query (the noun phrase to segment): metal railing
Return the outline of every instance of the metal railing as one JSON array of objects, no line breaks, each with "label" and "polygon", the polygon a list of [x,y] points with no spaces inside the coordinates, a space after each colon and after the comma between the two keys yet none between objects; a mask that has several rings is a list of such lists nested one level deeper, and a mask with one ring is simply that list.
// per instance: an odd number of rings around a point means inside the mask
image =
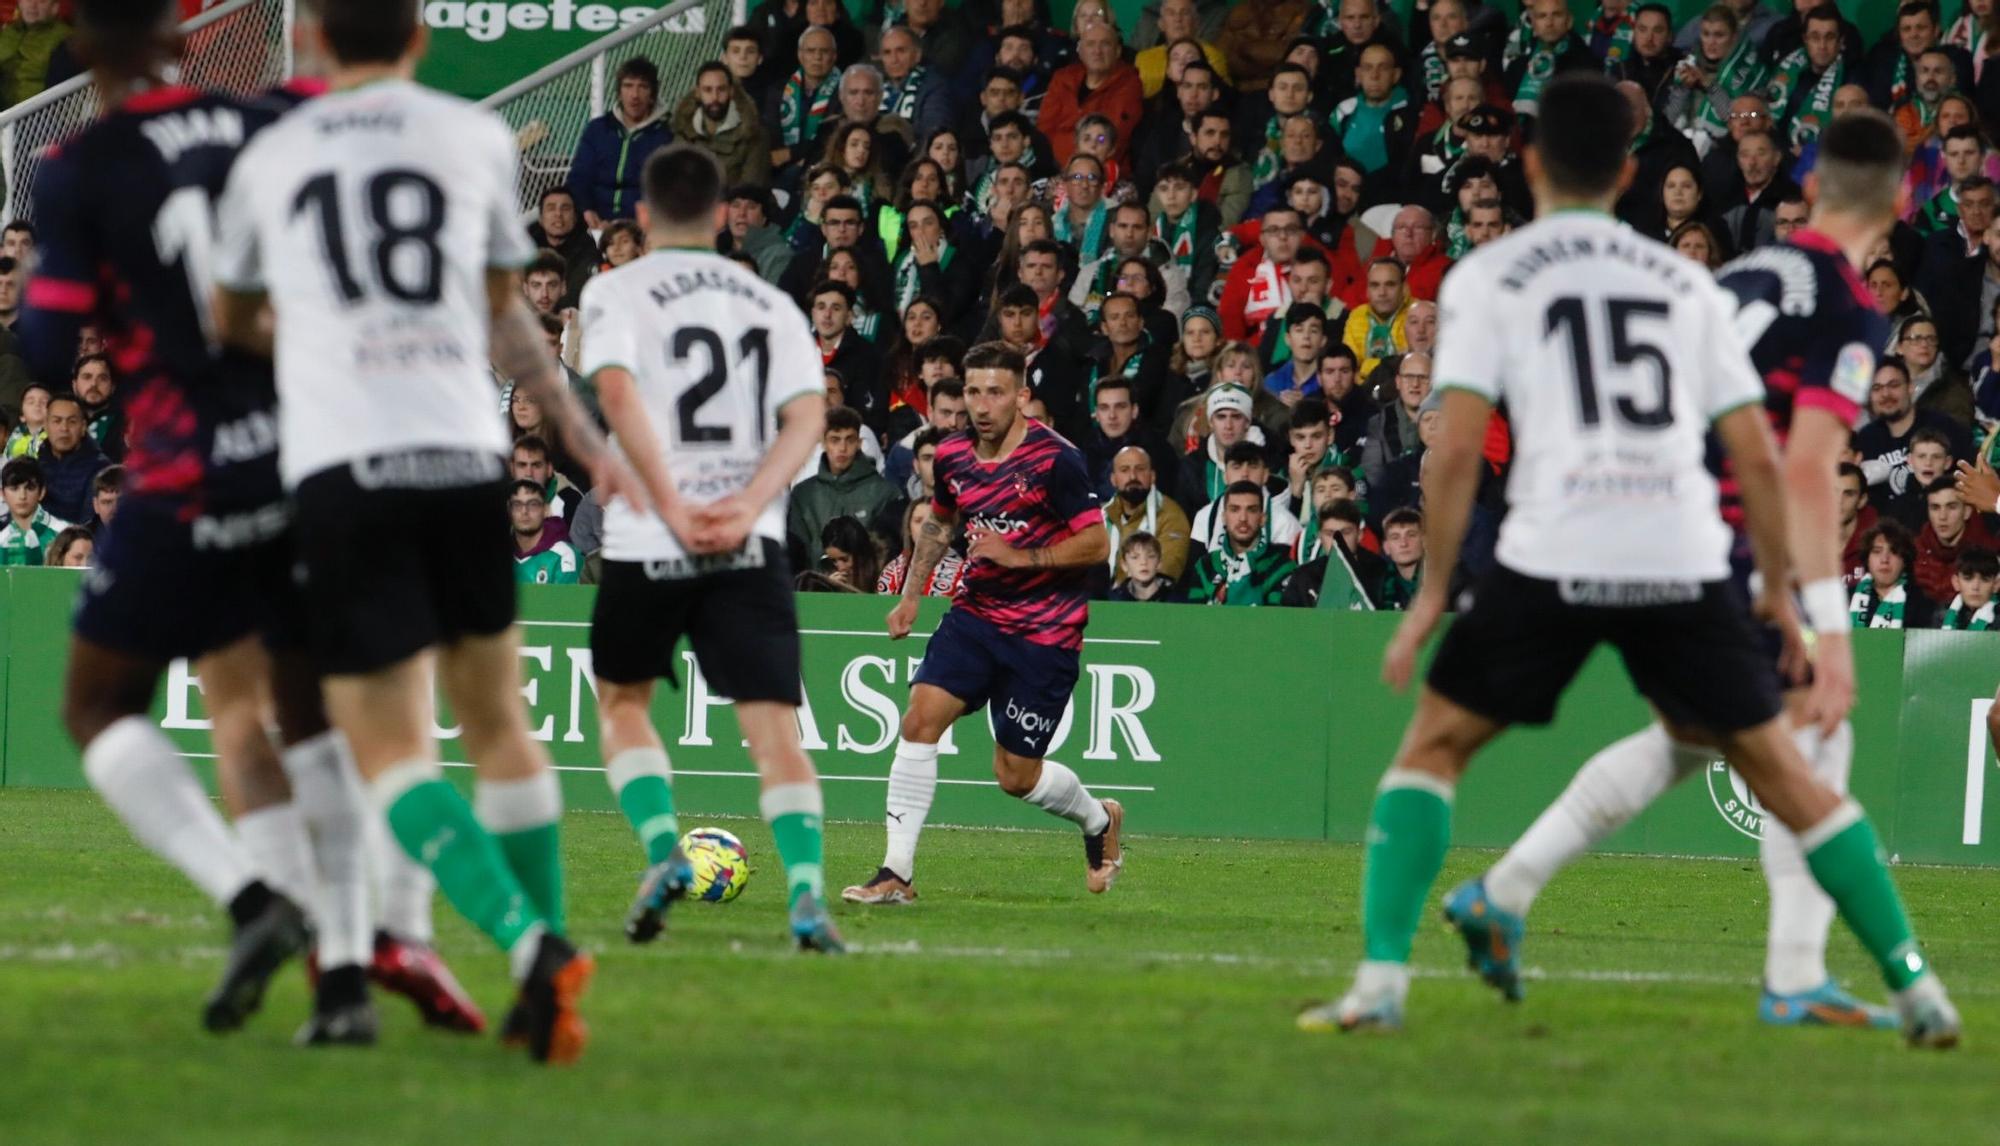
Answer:
[{"label": "metal railing", "polygon": [[678,0],[651,15],[589,44],[480,101],[481,106],[498,112],[514,130],[521,150],[520,200],[523,213],[535,211],[543,192],[565,181],[586,123],[605,112],[617,94],[611,88],[618,65],[635,56],[647,56],[660,70],[659,102],[668,113],[693,86],[700,64],[720,57],[723,41],[739,6],[736,0]]}]

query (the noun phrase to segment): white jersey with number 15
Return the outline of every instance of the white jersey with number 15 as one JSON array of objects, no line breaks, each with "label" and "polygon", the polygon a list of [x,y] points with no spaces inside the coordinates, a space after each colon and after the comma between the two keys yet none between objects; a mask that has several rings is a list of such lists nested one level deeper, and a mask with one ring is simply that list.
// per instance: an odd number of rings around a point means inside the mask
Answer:
[{"label": "white jersey with number 15", "polygon": [[276,363],[280,403],[281,470],[288,487],[316,472],[369,456],[429,447],[505,453],[508,445],[489,366],[488,268],[520,269],[534,255],[516,208],[516,144],[505,122],[467,102],[406,81],[385,81],[311,100],[259,135],[237,161],[220,208],[217,278],[226,288],[267,291],[277,319]]},{"label": "white jersey with number 15", "polygon": [[[746,489],[778,432],[779,411],[795,397],[824,392],[822,362],[808,322],[790,298],[739,265],[710,252],[659,250],[590,280],[581,297],[584,375],[615,367],[629,371],[680,497],[698,504],[713,502]],[[680,542],[656,515],[637,512],[620,500],[606,507],[604,556],[621,561],[673,560],[687,556]],[[752,535],[780,542],[785,539],[786,500],[781,495],[756,520]]]},{"label": "white jersey with number 15", "polygon": [[1464,388],[1506,405],[1516,443],[1496,559],[1514,572],[1545,579],[1718,581],[1728,577],[1729,532],[1719,516],[1716,483],[1704,464],[1706,434],[1713,419],[1739,406],[1762,402],[1763,387],[1734,324],[1735,302],[1705,268],[1603,214],[1565,211],[1543,219],[1473,253],[1449,272],[1440,294],[1439,351],[1433,368],[1436,385]]}]

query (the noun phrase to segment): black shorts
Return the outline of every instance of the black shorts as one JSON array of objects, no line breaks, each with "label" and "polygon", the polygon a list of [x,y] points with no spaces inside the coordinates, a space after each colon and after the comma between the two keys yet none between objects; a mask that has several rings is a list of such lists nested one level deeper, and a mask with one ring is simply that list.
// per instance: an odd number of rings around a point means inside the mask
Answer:
[{"label": "black shorts", "polygon": [[595,675],[612,683],[629,684],[665,679],[678,686],[675,663],[677,641],[685,634],[712,693],[736,701],[774,701],[796,706],[802,703],[800,640],[788,562],[782,544],[755,537],[746,552],[728,559],[705,558],[652,562],[605,560],[593,608],[591,642]]},{"label": "black shorts", "polygon": [[84,575],[74,620],[75,633],[94,645],[142,658],[164,662],[179,657],[196,658],[259,633],[275,648],[297,647],[301,612],[293,574],[294,558],[289,506],[281,501],[235,512],[191,513],[186,502],[129,494],[121,500],[114,521],[97,532],[94,568]]},{"label": "black shorts", "polygon": [[[510,523],[506,506],[506,465],[498,456],[456,451],[420,451],[326,470],[305,478],[295,493],[299,555],[304,566],[311,652],[321,673],[335,675],[366,674],[398,663],[429,647],[504,632],[515,619],[516,595]],[[366,486],[356,478],[357,469],[369,474]]]},{"label": "black shorts", "polygon": [[1463,707],[1502,724],[1545,725],[1552,720],[1560,697],[1600,642],[1616,647],[1636,688],[1670,723],[1724,734],[1758,726],[1778,716],[1782,705],[1776,668],[1752,626],[1747,606],[1727,582],[1655,586],[1574,581],[1558,582],[1528,577],[1496,565],[1476,588],[1471,606],[1449,628],[1426,677],[1431,689]]},{"label": "black shorts", "polygon": [[1007,631],[955,604],[944,616],[929,641],[912,683],[936,686],[962,701],[969,712],[991,705],[989,719],[997,744],[1012,754],[1029,759],[1042,759],[1060,726],[1080,674],[1080,650],[1039,643]]}]

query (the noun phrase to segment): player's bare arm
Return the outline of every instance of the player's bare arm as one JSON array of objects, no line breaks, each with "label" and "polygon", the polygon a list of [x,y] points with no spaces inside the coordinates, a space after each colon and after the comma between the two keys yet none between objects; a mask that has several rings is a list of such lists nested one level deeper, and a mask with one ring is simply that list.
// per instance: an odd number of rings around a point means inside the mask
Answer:
[{"label": "player's bare arm", "polygon": [[1479,483],[1485,434],[1494,405],[1481,395],[1456,387],[1448,387],[1443,394],[1443,427],[1441,439],[1431,450],[1422,474],[1426,523],[1426,560],[1423,583],[1384,655],[1383,680],[1399,691],[1406,688],[1414,672],[1417,657],[1441,619]]},{"label": "player's bare arm", "polygon": [[1756,610],[1759,616],[1782,631],[1787,643],[1787,663],[1795,663],[1804,653],[1791,600],[1784,480],[1775,443],[1766,414],[1757,403],[1736,406],[1714,422],[1714,430],[1727,453],[1738,480],[1745,513],[1745,524],[1761,584]]},{"label": "player's bare arm", "polygon": [[891,639],[898,640],[908,636],[914,623],[923,586],[927,585],[938,565],[947,552],[957,524],[956,511],[942,512],[934,504],[932,516],[918,529],[911,564],[907,574],[902,597],[887,617],[887,628]]},{"label": "player's bare arm", "polygon": [[223,344],[263,358],[274,356],[274,322],[265,292],[218,288],[214,293],[213,314],[218,340]]},{"label": "player's bare arm", "polygon": [[780,431],[745,490],[692,510],[696,531],[690,547],[700,553],[730,552],[743,546],[763,509],[787,492],[792,476],[797,474],[823,436],[827,401],[822,393],[807,393],[793,399],[779,411]]},{"label": "player's bare arm", "polygon": [[1037,548],[1016,548],[1009,543],[1004,535],[997,533],[984,533],[969,547],[968,558],[985,559],[1007,568],[1062,569],[1101,565],[1108,560],[1110,553],[1108,531],[1102,523],[1095,523],[1049,546]]},{"label": "player's bare arm", "polygon": [[605,440],[565,384],[547,350],[546,339],[522,295],[517,271],[493,268],[486,273],[491,325],[491,356],[496,369],[541,403],[572,455],[585,467],[606,502],[617,497],[643,509],[652,508],[647,492]]},{"label": "player's bare arm", "polygon": [[1959,461],[1956,465],[1955,481],[1956,487],[1965,500],[1981,513],[2000,511],[2000,473],[1996,473],[1986,462],[1983,456],[1976,462]]},{"label": "player's bare arm", "polygon": [[1813,657],[1813,680],[1805,716],[1831,736],[1854,704],[1855,680],[1846,594],[1840,571],[1839,515],[1836,467],[1851,433],[1840,418],[1822,409],[1807,407],[1795,412],[1783,466],[1784,495],[1788,505],[1790,552],[1797,571],[1807,622],[1816,635]]}]

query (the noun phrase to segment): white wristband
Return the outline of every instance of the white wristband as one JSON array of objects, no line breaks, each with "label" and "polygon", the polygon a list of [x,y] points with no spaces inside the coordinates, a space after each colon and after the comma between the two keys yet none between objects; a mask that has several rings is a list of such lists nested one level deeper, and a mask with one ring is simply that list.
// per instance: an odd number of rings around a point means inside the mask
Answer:
[{"label": "white wristband", "polygon": [[1830,577],[1805,584],[1801,589],[1800,595],[1807,624],[1814,632],[1822,634],[1847,632],[1852,626],[1848,611],[1848,594],[1840,578]]}]

